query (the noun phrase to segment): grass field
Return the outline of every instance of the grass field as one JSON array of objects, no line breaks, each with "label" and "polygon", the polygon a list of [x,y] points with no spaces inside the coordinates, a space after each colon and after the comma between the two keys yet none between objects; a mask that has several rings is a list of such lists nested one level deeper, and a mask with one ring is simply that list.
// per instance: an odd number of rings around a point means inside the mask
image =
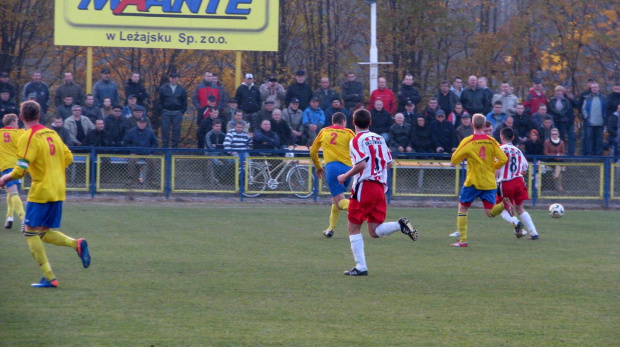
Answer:
[{"label": "grass field", "polygon": [[28,286],[42,276],[17,228],[0,231],[0,345],[175,346],[543,346],[616,346],[620,344],[620,283],[618,213],[607,211],[568,211],[564,217],[555,221],[544,211],[531,212],[541,235],[541,241],[517,240],[503,219],[487,219],[479,208],[470,212],[469,249],[451,248],[449,234],[455,230],[456,209],[389,208],[388,220],[407,215],[420,232],[420,240],[414,243],[400,232],[379,240],[364,235],[370,276],[359,278],[344,277],[342,272],[354,266],[343,213],[335,237],[326,240],[320,232],[327,226],[328,205],[188,204],[156,204],[122,203],[114,205],[67,202],[61,230],[71,236],[88,238],[93,264],[85,270],[72,249],[46,245],[49,259],[61,285],[56,289],[35,289]]}]

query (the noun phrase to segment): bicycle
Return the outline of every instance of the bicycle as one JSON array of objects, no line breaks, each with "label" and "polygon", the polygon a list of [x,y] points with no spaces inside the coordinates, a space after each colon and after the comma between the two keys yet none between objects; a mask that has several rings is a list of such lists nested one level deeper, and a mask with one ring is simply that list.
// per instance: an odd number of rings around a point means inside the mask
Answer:
[{"label": "bicycle", "polygon": [[246,163],[246,185],[243,195],[247,197],[258,197],[265,189],[277,190],[280,185],[286,183],[291,192],[296,196],[300,198],[309,198],[312,194],[312,188],[308,193],[308,188],[312,187],[313,179],[309,170],[309,166],[300,164],[298,160],[279,160],[279,163],[275,165],[264,158],[260,158],[261,161],[248,159]]}]

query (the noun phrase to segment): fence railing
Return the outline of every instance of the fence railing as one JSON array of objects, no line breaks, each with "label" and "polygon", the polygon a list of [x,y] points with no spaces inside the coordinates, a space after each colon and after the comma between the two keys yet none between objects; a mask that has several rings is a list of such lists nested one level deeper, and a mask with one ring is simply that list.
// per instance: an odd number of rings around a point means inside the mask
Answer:
[{"label": "fence railing", "polygon": [[[223,151],[209,151],[193,149],[96,148],[86,147],[73,147],[74,161],[66,170],[67,191],[89,192],[94,197],[97,193],[112,192],[137,192],[163,194],[168,198],[172,194],[188,193],[237,194],[241,200],[268,194],[288,195],[316,199],[321,195],[329,195],[329,190],[325,181],[317,178],[308,151],[239,151],[235,156]],[[540,199],[568,200],[575,199],[600,200],[606,208],[611,200],[620,200],[620,157],[562,157],[560,162],[556,157],[534,156],[528,158],[530,165],[525,177],[533,205]],[[395,197],[457,197],[466,175],[467,165],[451,166],[448,154],[411,154],[397,156],[389,175],[388,199]],[[27,174],[24,183],[24,189],[28,189],[32,182]]]}]

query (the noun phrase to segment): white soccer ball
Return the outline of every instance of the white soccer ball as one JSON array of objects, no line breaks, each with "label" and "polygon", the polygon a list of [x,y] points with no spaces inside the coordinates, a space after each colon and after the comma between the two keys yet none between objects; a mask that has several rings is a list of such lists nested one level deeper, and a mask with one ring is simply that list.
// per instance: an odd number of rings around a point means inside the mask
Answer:
[{"label": "white soccer ball", "polygon": [[559,218],[563,216],[564,214],[564,208],[561,204],[555,203],[549,206],[549,213],[551,217],[555,218]]}]

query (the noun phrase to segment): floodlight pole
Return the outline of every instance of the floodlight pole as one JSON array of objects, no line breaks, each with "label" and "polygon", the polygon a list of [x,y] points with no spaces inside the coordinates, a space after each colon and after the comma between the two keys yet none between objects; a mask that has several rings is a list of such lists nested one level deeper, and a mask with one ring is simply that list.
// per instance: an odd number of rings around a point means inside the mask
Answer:
[{"label": "floodlight pole", "polygon": [[370,69],[370,91],[377,89],[378,85],[378,52],[376,38],[377,32],[376,27],[377,13],[376,9],[377,5],[375,0],[370,4],[371,10],[371,42],[369,55]]}]

